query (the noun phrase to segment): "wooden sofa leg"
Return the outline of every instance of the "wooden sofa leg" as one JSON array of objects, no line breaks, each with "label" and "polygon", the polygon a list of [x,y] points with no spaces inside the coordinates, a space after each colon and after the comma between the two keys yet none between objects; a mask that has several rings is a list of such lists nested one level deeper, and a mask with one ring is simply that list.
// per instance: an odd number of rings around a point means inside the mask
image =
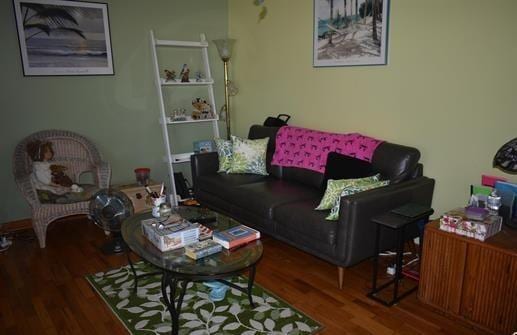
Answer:
[{"label": "wooden sofa leg", "polygon": [[338,285],[339,289],[342,289],[343,285],[344,273],[345,270],[344,267],[339,267],[338,265]]}]

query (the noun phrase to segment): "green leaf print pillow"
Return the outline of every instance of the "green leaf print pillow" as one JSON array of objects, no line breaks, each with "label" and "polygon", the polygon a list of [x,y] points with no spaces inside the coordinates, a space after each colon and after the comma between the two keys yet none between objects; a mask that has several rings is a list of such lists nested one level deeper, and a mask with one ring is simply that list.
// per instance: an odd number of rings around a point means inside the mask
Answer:
[{"label": "green leaf print pillow", "polygon": [[368,177],[363,178],[349,179],[341,179],[337,180],[329,179],[327,182],[327,187],[324,195],[319,204],[314,210],[327,210],[332,208],[340,197],[343,190],[347,187],[354,185],[356,186],[361,185],[365,185],[370,183],[379,181],[380,177],[380,174],[376,174],[376,175]]},{"label": "green leaf print pillow", "polygon": [[219,167],[218,172],[228,172],[231,166],[232,157],[233,153],[232,147],[232,143],[230,140],[226,140],[218,138],[216,138],[215,141],[219,162]]},{"label": "green leaf print pillow", "polygon": [[344,188],[331,210],[330,214],[326,218],[326,220],[336,221],[339,217],[339,213],[341,198],[342,197],[373,189],[380,187],[386,186],[389,184],[389,180],[385,180],[381,181],[373,181],[364,184],[360,184],[350,185]]},{"label": "green leaf print pillow", "polygon": [[242,174],[246,173],[264,175],[268,175],[266,168],[266,152],[269,138],[259,139],[254,140],[244,139],[234,136],[232,136],[233,155],[228,173]]}]

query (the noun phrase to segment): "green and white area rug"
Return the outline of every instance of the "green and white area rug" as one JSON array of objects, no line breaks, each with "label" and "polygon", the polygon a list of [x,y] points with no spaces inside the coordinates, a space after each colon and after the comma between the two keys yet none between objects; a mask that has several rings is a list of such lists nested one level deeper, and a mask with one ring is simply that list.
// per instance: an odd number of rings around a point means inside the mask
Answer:
[{"label": "green and white area rug", "polygon": [[[240,334],[244,335],[261,334],[287,334],[291,335],[314,334],[322,329],[321,325],[255,283],[253,290],[253,300],[256,307],[251,309],[246,295],[235,289],[228,289],[225,300],[218,302],[213,302],[209,297],[209,288],[201,283],[189,283],[184,299],[180,316],[180,334],[200,335],[205,334]],[[133,294],[133,275],[128,265],[118,269],[86,276],[88,281],[124,324],[131,334],[168,334],[171,330],[170,314],[163,302],[161,290],[161,275],[156,275],[140,278],[138,282],[139,286],[137,294]],[[135,266],[138,275],[156,271],[153,267],[142,262],[137,262]],[[247,286],[247,279],[243,277],[235,277],[230,280],[243,288]]]}]

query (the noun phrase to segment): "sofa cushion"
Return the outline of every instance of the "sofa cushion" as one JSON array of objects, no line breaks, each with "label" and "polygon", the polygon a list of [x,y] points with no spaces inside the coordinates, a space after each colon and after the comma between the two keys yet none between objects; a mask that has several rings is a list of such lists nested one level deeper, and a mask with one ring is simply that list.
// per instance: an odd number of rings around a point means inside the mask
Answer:
[{"label": "sofa cushion", "polygon": [[328,221],[324,218],[330,213],[327,211],[315,211],[314,208],[318,203],[318,199],[309,199],[288,203],[277,206],[274,210],[273,218],[277,223],[277,231],[286,230],[299,233],[319,241],[333,245],[335,244],[337,225],[337,221]]},{"label": "sofa cushion", "polygon": [[317,189],[321,188],[323,178],[323,174],[318,172],[302,168],[294,167],[282,167],[282,179],[289,181],[294,181]]},{"label": "sofa cushion", "polygon": [[80,186],[83,190],[80,192],[68,192],[61,194],[56,194],[49,190],[36,189],[37,196],[40,203],[45,204],[70,204],[80,202],[90,201],[99,189],[96,185],[82,184],[78,186]]},{"label": "sofa cushion", "polygon": [[322,190],[324,191],[327,185],[327,181],[330,179],[336,180],[343,179],[351,179],[367,177],[375,175],[377,173],[370,162],[362,160],[335,152],[328,153],[324,176],[323,177]]},{"label": "sofa cushion", "polygon": [[234,204],[226,197],[221,196],[221,194],[215,194],[203,191],[204,190],[199,190],[196,194],[196,199],[203,205],[217,212],[225,215],[229,217],[236,218],[238,222],[247,225],[264,233],[274,235],[275,231],[274,229],[275,225],[273,221],[265,218],[263,216],[255,214],[241,207]]},{"label": "sofa cushion", "polygon": [[214,194],[225,194],[228,192],[233,192],[235,187],[246,184],[261,182],[269,178],[266,176],[250,174],[232,174],[220,173],[218,174],[214,174],[203,176],[199,176],[196,185],[202,190]]},{"label": "sofa cushion", "polygon": [[417,169],[420,156],[420,152],[416,148],[385,142],[384,141],[376,150],[372,158],[372,162],[373,168],[383,176],[383,179],[389,179],[391,184],[395,184],[410,179],[415,173],[415,169]]},{"label": "sofa cushion", "polygon": [[288,182],[281,180],[271,178],[264,181],[242,185],[233,189],[232,193],[224,194],[232,203],[245,209],[269,219],[273,219],[273,209],[278,205],[301,200],[310,199],[314,199],[318,201],[320,196],[319,191],[294,182]]}]

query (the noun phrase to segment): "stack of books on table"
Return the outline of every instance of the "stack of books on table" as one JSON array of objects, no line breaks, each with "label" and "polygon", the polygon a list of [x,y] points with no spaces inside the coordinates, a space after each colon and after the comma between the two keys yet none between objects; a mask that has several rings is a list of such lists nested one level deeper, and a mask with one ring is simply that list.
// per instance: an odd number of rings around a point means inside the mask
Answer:
[{"label": "stack of books on table", "polygon": [[218,243],[222,245],[225,249],[233,249],[235,248],[251,242],[260,238],[260,232],[247,226],[241,224],[223,231],[213,233],[213,240]]},{"label": "stack of books on table", "polygon": [[200,229],[198,224],[194,224],[186,220],[182,219],[178,221],[169,221],[161,222],[156,219],[148,219],[141,222],[143,235],[155,246],[161,251],[167,251],[177,249],[196,242],[199,240]]},{"label": "stack of books on table", "polygon": [[184,219],[170,219],[162,221],[153,218],[141,221],[143,235],[155,246],[163,252],[185,247],[185,255],[195,260],[220,252],[223,247],[227,249],[232,249],[248,243],[260,238],[260,232],[244,225],[239,225],[220,232],[215,232],[209,228],[199,223],[193,223]]}]

